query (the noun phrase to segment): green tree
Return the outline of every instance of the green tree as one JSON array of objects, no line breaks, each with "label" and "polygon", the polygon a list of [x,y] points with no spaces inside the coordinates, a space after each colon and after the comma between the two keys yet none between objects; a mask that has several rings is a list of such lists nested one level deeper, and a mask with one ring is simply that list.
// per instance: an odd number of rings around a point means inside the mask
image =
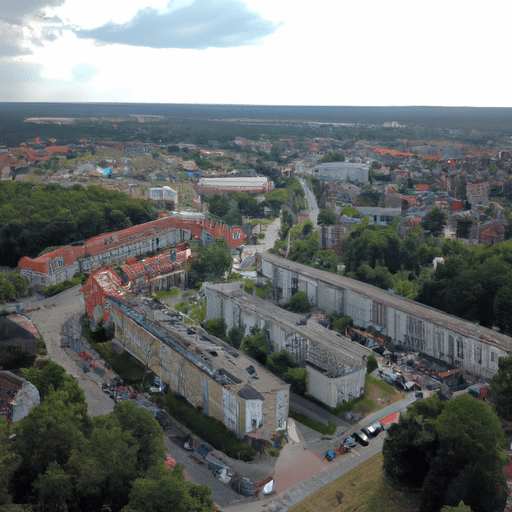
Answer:
[{"label": "green tree", "polygon": [[325,208],[320,211],[318,215],[318,224],[322,226],[337,224],[337,218],[335,212],[330,208]]},{"label": "green tree", "polygon": [[146,409],[138,407],[135,403],[128,401],[122,401],[116,404],[112,417],[123,432],[129,432],[133,437],[137,443],[137,469],[140,473],[144,473],[159,460],[165,457],[165,449],[162,429],[150,411]]},{"label": "green tree", "polygon": [[419,401],[409,408],[398,424],[390,427],[383,449],[385,471],[388,476],[410,487],[422,487],[421,512],[432,512],[440,510],[444,505],[457,506],[461,500],[475,511],[492,512],[504,509],[507,493],[502,468],[508,459],[504,450],[507,443],[499,420],[488,405],[465,394],[447,402],[440,402],[437,397]]},{"label": "green tree", "polygon": [[496,411],[499,417],[508,421],[512,421],[512,356],[500,358],[498,362],[498,371],[493,377],[490,383],[490,391],[496,406]]},{"label": "green tree", "polygon": [[44,473],[38,476],[34,484],[34,488],[37,498],[37,510],[40,512],[50,512],[57,511],[68,512],[69,505],[73,503],[73,484],[71,475],[67,474],[63,468],[55,462],[52,462]]},{"label": "green tree", "polygon": [[239,350],[243,336],[242,332],[238,327],[234,326],[229,330],[228,335],[229,341],[232,346],[237,349]]},{"label": "green tree", "polygon": [[507,334],[512,334],[512,290],[509,285],[500,287],[494,298],[494,323],[501,331]]},{"label": "green tree", "polygon": [[442,235],[444,227],[446,223],[446,212],[438,209],[434,207],[430,211],[424,218],[421,224],[424,230],[431,232],[433,236],[437,237]]},{"label": "green tree", "polygon": [[463,501],[462,501],[455,507],[446,506],[441,509],[441,512],[472,512],[471,508],[470,507],[465,505]]},{"label": "green tree", "polygon": [[205,330],[210,334],[219,338],[222,338],[226,336],[227,325],[224,318],[219,318],[215,319],[210,319],[205,322]]},{"label": "green tree", "polygon": [[291,368],[297,367],[295,363],[294,363],[292,355],[284,349],[280,350],[280,351],[269,356],[267,360],[267,369],[276,375],[282,377],[290,367]]},{"label": "green tree", "polygon": [[201,246],[199,251],[198,260],[193,264],[193,268],[202,278],[210,277],[218,279],[226,272],[229,271],[232,265],[232,259],[226,241],[219,236],[211,246]]},{"label": "green tree", "polygon": [[300,395],[304,395],[307,389],[307,376],[308,374],[306,368],[290,368],[283,374],[283,380],[290,384],[290,388],[293,393]]},{"label": "green tree", "polygon": [[367,373],[371,373],[378,368],[378,362],[376,358],[373,354],[370,354],[367,359]]},{"label": "green tree", "polygon": [[345,161],[345,157],[342,153],[336,152],[331,152],[333,153],[328,153],[322,158],[322,162],[326,163],[335,162],[343,162]]},{"label": "green tree", "polygon": [[12,498],[9,491],[10,483],[12,476],[19,466],[21,461],[19,457],[16,453],[12,442],[10,438],[11,433],[10,426],[7,422],[6,418],[2,417],[0,419],[0,507],[5,504],[11,501]]},{"label": "green tree", "polygon": [[308,299],[306,292],[302,291],[298,291],[288,299],[284,306],[285,308],[297,313],[305,313],[309,312],[312,306]]},{"label": "green tree", "polygon": [[241,344],[240,349],[243,353],[256,360],[264,366],[266,365],[268,356],[271,350],[271,348],[263,330],[256,327],[250,329],[250,334],[244,337]]},{"label": "green tree", "polygon": [[383,448],[384,464],[384,469],[387,476],[401,485],[413,488],[420,488],[429,470],[430,462],[434,457],[438,447],[437,433],[432,422],[442,411],[444,406],[436,394],[430,398],[417,402],[410,407],[406,414],[402,416],[399,423],[391,425],[387,432]]},{"label": "green tree", "polygon": [[156,476],[137,479],[134,483],[130,495],[129,503],[123,508],[122,512],[212,512],[214,503],[210,496],[211,489],[207,486],[195,486],[183,480],[183,471],[179,465],[172,470],[160,468]]},{"label": "green tree", "polygon": [[343,315],[345,316],[338,317],[334,319],[332,325],[332,329],[339,333],[344,335],[348,328],[352,326],[353,326],[353,318],[347,315]]}]

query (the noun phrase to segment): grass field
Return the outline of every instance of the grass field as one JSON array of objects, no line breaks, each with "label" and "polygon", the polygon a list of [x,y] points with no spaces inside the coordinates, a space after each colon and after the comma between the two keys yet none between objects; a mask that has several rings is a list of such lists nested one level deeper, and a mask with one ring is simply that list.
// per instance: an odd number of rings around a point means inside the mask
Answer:
[{"label": "grass field", "polygon": [[326,486],[305,500],[290,509],[289,512],[371,512],[419,512],[419,494],[402,492],[394,487],[384,476],[382,453],[377,454],[331,484]]}]

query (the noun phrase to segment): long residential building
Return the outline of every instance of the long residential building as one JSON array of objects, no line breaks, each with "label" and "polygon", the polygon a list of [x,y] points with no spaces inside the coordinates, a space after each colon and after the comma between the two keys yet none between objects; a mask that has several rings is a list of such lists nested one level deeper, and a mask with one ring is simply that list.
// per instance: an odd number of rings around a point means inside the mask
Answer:
[{"label": "long residential building", "polygon": [[263,367],[229,345],[199,329],[195,330],[177,319],[157,310],[152,310],[150,317],[138,308],[119,298],[109,297],[112,310],[110,315],[115,325],[115,339],[127,351],[155,373],[176,393],[182,396],[195,407],[201,408],[202,412],[217,419],[240,437],[253,435],[270,439],[273,432],[286,429],[289,409],[289,386]]},{"label": "long residential building", "polygon": [[277,301],[289,299],[297,291],[305,291],[310,302],[326,312],[347,315],[353,318],[355,326],[370,327],[404,346],[407,350],[421,352],[478,376],[489,379],[498,371],[498,359],[512,353],[512,338],[503,334],[385,291],[379,288],[336,274],[316,269],[266,253],[262,257],[261,269],[263,275],[272,281]]},{"label": "long residential building", "polygon": [[207,219],[187,220],[174,217],[165,217],[160,219],[114,232],[104,234],[88,239],[84,244],[59,248],[36,258],[24,257],[19,262],[20,275],[32,285],[44,287],[71,278],[75,275],[100,269],[112,263],[124,261],[128,259],[163,250],[184,242],[194,240],[208,245],[214,241],[217,236],[225,239],[229,248],[241,246],[246,236],[240,227],[227,225]]}]

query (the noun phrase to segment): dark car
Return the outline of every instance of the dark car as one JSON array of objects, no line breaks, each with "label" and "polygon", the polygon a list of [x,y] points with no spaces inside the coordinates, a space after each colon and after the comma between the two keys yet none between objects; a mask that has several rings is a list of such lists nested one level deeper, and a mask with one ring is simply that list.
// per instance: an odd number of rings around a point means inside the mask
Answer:
[{"label": "dark car", "polygon": [[384,431],[384,427],[381,423],[380,421],[376,421],[376,422],[372,424],[372,426],[374,430],[375,431],[373,435],[375,436],[379,434],[380,432]]},{"label": "dark car", "polygon": [[369,439],[367,435],[361,430],[357,430],[353,435],[354,438],[363,446],[367,446],[369,443]]}]

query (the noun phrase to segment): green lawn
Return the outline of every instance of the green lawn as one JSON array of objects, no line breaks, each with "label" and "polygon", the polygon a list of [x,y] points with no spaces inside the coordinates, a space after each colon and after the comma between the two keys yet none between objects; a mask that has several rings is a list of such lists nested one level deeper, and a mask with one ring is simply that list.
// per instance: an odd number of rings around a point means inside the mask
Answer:
[{"label": "green lawn", "polygon": [[419,493],[405,493],[398,489],[384,477],[382,453],[378,453],[345,475],[321,489],[289,510],[289,512],[339,512],[346,511],[369,512],[419,512]]}]

